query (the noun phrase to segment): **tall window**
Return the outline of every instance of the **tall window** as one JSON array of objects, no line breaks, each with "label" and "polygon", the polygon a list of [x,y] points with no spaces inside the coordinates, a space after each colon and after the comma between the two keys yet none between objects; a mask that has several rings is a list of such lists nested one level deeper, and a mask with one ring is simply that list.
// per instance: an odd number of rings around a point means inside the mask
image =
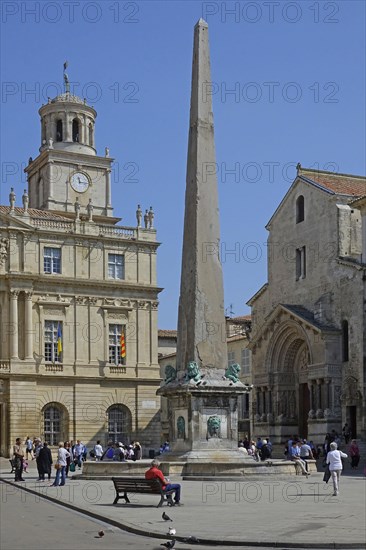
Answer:
[{"label": "tall window", "polygon": [[228,354],[228,365],[230,366],[236,363],[235,355],[235,351],[229,351]]},{"label": "tall window", "polygon": [[61,425],[62,415],[60,409],[56,407],[51,405],[46,407],[43,414],[44,430],[44,439],[51,445],[57,445],[61,438]]},{"label": "tall window", "polygon": [[108,439],[117,442],[121,442],[126,444],[130,441],[131,429],[131,414],[128,408],[122,405],[114,405],[107,410],[108,417]]},{"label": "tall window", "polygon": [[108,254],[108,277],[112,279],[124,279],[125,275],[125,266],[124,255],[116,254]]},{"label": "tall window", "polygon": [[56,125],[56,141],[59,142],[63,141],[63,125],[62,120],[57,120]]},{"label": "tall window", "polygon": [[243,348],[241,351],[241,370],[242,374],[248,374],[250,373],[251,359],[251,352],[248,348]]},{"label": "tall window", "polygon": [[304,245],[303,247],[296,249],[296,280],[304,279],[306,276],[306,249]]},{"label": "tall window", "polygon": [[73,142],[79,142],[79,121],[76,119],[74,119],[72,123],[72,136]]},{"label": "tall window", "polygon": [[61,248],[54,248],[44,247],[44,273],[50,273],[48,274],[57,273],[61,273]]},{"label": "tall window", "polygon": [[349,328],[348,321],[343,319],[342,324],[342,361],[345,362],[349,360]]},{"label": "tall window", "polygon": [[[121,356],[123,355],[122,349],[124,343],[124,349],[126,350],[125,337],[125,325],[111,324],[109,326],[109,363],[115,365],[126,365],[126,357]],[[124,352],[126,356],[126,351]]]},{"label": "tall window", "polygon": [[92,146],[93,146],[93,127],[91,123],[90,123],[88,128],[89,134],[89,145]]},{"label": "tall window", "polygon": [[296,203],[296,223],[300,223],[300,222],[304,221],[304,197],[301,195],[297,198]]},{"label": "tall window", "polygon": [[[56,321],[45,321],[44,336],[44,348],[45,362],[52,363],[57,363],[61,362],[62,334],[62,322]],[[61,338],[61,347],[59,341]]]}]

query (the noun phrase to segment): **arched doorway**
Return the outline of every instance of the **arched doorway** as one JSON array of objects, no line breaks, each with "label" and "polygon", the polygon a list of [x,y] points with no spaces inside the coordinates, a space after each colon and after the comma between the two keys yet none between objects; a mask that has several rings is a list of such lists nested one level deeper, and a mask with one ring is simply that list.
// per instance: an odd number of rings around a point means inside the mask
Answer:
[{"label": "arched doorway", "polygon": [[308,434],[308,419],[310,408],[310,394],[308,384],[308,366],[310,362],[310,350],[306,335],[301,326],[294,320],[288,320],[278,325],[268,348],[266,361],[268,374],[273,396],[273,423],[278,426],[277,432],[282,440],[295,433],[306,438]]}]

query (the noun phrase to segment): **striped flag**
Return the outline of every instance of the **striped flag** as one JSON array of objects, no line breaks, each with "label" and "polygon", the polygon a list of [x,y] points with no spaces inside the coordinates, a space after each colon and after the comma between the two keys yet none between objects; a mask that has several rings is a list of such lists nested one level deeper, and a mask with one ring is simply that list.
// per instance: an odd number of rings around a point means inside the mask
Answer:
[{"label": "striped flag", "polygon": [[120,340],[121,354],[121,358],[125,358],[126,356],[126,352],[125,337],[124,330],[122,330]]},{"label": "striped flag", "polygon": [[62,341],[62,337],[61,324],[59,323],[58,322],[57,340],[57,352],[59,357],[63,350]]}]

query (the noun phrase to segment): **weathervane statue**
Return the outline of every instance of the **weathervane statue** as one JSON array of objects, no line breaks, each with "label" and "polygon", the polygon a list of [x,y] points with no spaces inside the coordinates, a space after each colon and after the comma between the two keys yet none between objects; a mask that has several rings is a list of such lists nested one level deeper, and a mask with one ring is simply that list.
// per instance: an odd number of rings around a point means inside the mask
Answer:
[{"label": "weathervane statue", "polygon": [[66,70],[68,66],[68,61],[65,61],[63,67],[63,77],[65,89],[65,93],[70,93],[70,84],[68,76],[66,72]]}]

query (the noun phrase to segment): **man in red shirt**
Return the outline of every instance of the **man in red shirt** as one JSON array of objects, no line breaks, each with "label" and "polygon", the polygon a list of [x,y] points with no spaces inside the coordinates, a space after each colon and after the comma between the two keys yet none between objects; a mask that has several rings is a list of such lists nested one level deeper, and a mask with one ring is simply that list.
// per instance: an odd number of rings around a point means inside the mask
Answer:
[{"label": "man in red shirt", "polygon": [[160,463],[156,458],[151,462],[151,466],[145,473],[145,479],[149,480],[154,479],[159,479],[161,482],[163,487],[163,491],[168,491],[175,490],[175,498],[174,496],[175,505],[181,506],[180,500],[181,486],[180,484],[171,484],[167,478],[165,478],[163,474],[159,468]]}]

